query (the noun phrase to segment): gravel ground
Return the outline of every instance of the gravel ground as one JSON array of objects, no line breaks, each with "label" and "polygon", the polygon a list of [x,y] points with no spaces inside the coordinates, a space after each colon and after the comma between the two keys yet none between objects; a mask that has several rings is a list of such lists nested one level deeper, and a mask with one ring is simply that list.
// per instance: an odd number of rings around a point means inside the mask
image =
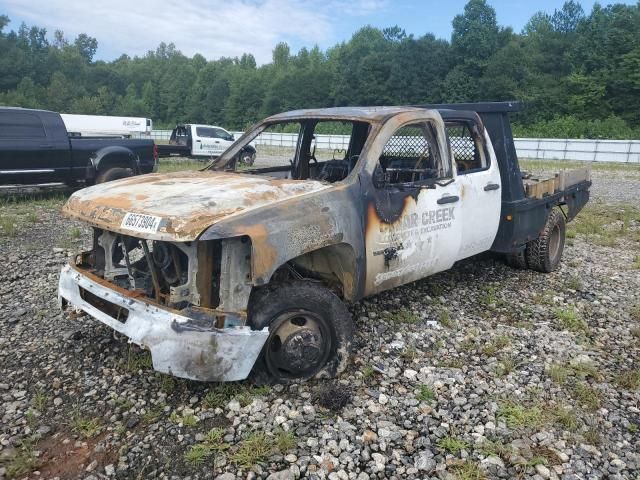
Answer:
[{"label": "gravel ground", "polygon": [[357,331],[355,353],[347,371],[336,380],[266,388],[247,384],[204,384],[175,379],[151,371],[147,354],[83,314],[59,313],[56,304],[57,273],[70,254],[88,241],[88,229],[59,217],[60,199],[0,204],[0,218],[13,215],[18,230],[11,236],[5,221],[0,240],[0,478],[145,478],[292,479],[300,477],[340,479],[397,478],[477,479],[482,478],[639,478],[640,464],[640,213],[627,206],[622,217],[616,201],[638,204],[639,177],[620,184],[619,172],[594,174],[594,203],[570,233],[561,269],[549,275],[511,269],[489,255],[463,262],[451,270],[351,305]]}]

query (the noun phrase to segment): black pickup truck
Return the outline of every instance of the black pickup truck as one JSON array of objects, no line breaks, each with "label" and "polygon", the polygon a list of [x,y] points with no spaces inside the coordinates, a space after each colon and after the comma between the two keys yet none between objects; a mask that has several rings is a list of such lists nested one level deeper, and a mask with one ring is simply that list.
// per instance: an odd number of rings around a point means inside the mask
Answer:
[{"label": "black pickup truck", "polygon": [[0,185],[39,185],[66,184],[71,186],[78,183],[92,184],[105,182],[129,176],[153,172],[157,167],[157,152],[153,140],[98,137],[70,137],[60,115],[54,112],[10,107],[0,107]]}]

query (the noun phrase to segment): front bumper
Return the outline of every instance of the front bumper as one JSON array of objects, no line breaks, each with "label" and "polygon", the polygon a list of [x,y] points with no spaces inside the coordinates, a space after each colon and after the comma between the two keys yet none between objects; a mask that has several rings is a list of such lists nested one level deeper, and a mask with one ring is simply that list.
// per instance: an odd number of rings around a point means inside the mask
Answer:
[{"label": "front bumper", "polygon": [[[69,263],[60,272],[58,295],[59,304],[63,306],[65,301],[79,308],[111,328],[128,337],[130,341],[150,350],[154,369],[161,372],[184,378],[203,381],[235,381],[247,378],[268,336],[268,329],[256,331],[246,327],[233,327],[225,329],[193,327],[193,319],[129,296],[92,278]],[[124,322],[113,317],[82,298],[80,288],[129,312]]]}]

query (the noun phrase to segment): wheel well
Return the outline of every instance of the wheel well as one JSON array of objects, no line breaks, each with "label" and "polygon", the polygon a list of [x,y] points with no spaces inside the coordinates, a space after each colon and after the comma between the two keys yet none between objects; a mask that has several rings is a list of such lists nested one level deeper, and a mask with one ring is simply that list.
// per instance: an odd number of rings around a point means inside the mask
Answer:
[{"label": "wheel well", "polygon": [[97,164],[96,169],[99,172],[103,172],[111,168],[134,168],[134,160],[130,156],[120,153],[116,154],[110,154],[105,156],[101,158]]},{"label": "wheel well", "polygon": [[341,243],[324,247],[301,255],[290,260],[279,268],[273,275],[272,280],[284,277],[309,278],[320,280],[335,291],[343,298],[350,300],[354,299],[356,292],[356,259],[354,250],[350,244]]}]

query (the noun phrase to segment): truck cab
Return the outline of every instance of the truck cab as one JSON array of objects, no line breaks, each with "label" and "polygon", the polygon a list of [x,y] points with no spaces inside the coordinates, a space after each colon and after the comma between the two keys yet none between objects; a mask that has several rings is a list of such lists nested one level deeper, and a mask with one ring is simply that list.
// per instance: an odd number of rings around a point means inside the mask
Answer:
[{"label": "truck cab", "polygon": [[[519,107],[514,104],[473,104],[464,106],[352,107],[292,111],[269,117],[241,137],[204,170],[134,178],[89,188],[72,195],[62,212],[94,227],[94,246],[61,270],[59,292],[61,304],[71,303],[150,350],[155,370],[197,380],[238,380],[248,377],[284,382],[336,376],[347,366],[354,326],[346,304],[451,268],[457,261],[488,250],[507,255],[513,265],[547,273],[558,267],[564,246],[565,222],[571,220],[589,200],[589,171],[566,172],[545,179],[525,178],[518,165],[507,115]],[[240,165],[238,153],[255,141],[256,166]],[[340,132],[338,140],[327,134]]]}]

